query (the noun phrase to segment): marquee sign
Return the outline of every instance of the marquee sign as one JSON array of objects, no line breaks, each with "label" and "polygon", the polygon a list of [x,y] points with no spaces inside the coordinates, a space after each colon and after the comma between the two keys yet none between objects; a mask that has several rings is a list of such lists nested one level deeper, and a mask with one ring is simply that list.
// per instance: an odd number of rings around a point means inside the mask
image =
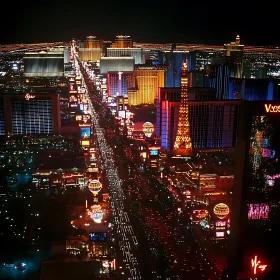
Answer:
[{"label": "marquee sign", "polygon": [[262,203],[258,204],[258,203],[256,204],[249,204],[248,207],[248,219],[251,220],[267,220],[269,216],[270,209],[268,203]]},{"label": "marquee sign", "polygon": [[266,113],[280,113],[280,105],[264,104]]},{"label": "marquee sign", "polygon": [[28,102],[30,99],[34,99],[35,97],[35,95],[32,95],[28,93],[25,94],[25,98]]},{"label": "marquee sign", "polygon": [[219,203],[215,205],[213,209],[214,214],[220,219],[222,220],[223,219],[229,214],[229,209],[228,205],[227,205],[224,203]]},{"label": "marquee sign", "polygon": [[253,275],[255,275],[259,272],[262,272],[266,270],[267,266],[268,265],[262,264],[261,265],[261,261],[257,258],[259,257],[255,256],[253,257],[255,258],[251,259],[251,267]]}]

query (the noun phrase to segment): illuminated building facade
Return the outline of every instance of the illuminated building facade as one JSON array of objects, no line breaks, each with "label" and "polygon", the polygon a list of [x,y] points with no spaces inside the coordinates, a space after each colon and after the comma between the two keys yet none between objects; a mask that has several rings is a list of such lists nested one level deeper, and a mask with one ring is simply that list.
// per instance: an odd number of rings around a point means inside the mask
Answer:
[{"label": "illuminated building facade", "polygon": [[94,48],[98,48],[102,49],[103,47],[103,40],[99,39],[98,40],[96,36],[87,36],[85,40],[84,41],[84,48],[90,48],[90,49]]},{"label": "illuminated building facade", "polygon": [[276,279],[278,275],[279,250],[274,245],[278,243],[279,236],[280,206],[279,183],[280,165],[279,160],[280,148],[279,144],[280,140],[279,128],[280,122],[280,105],[279,101],[243,101],[241,108],[240,130],[236,153],[236,165],[239,167],[236,169],[232,208],[232,233],[230,246],[229,267],[234,277],[239,273],[247,273],[247,278],[253,277],[251,273],[248,277],[250,270],[250,259],[254,259],[254,255],[258,255],[264,263],[268,265],[267,272],[255,274],[253,275],[259,279]]},{"label": "illuminated building facade", "polygon": [[239,113],[240,101],[229,101],[194,101],[189,103],[189,118],[191,129],[190,128],[191,133],[193,148],[200,149],[221,149],[233,147],[236,145],[238,135],[239,119]]},{"label": "illuminated building facade", "polygon": [[181,83],[181,73],[182,65],[183,61],[187,59],[189,53],[185,52],[175,51],[171,51],[169,52],[165,52],[164,55],[164,63],[168,66],[165,79],[166,79],[166,87],[180,87]]},{"label": "illuminated building facade", "polygon": [[64,55],[64,63],[69,63],[70,61],[70,56],[69,52],[68,47],[64,46],[65,47],[61,46],[58,46],[54,47],[50,49],[48,49],[48,53],[56,52],[59,51],[63,51]]},{"label": "illuminated building facade", "polygon": [[100,48],[80,48],[79,51],[79,57],[81,61],[88,61],[95,62],[99,61],[102,56],[102,49]]},{"label": "illuminated building facade", "polygon": [[81,42],[77,45],[79,45],[79,56],[80,60],[85,61],[89,61],[96,62],[100,60],[100,56],[101,57],[104,55],[103,50],[103,40],[101,39],[99,39],[95,36],[87,36],[85,40],[81,43]]},{"label": "illuminated building facade", "polygon": [[210,87],[212,87],[216,89],[216,98],[219,99],[229,99],[229,89],[230,73],[230,69],[228,61],[224,59],[218,58],[220,59],[213,60],[212,64],[208,65],[205,66],[205,74],[204,85]]},{"label": "illuminated building facade", "polygon": [[188,70],[186,61],[185,61],[182,66],[181,81],[181,97],[179,111],[179,118],[177,132],[175,141],[174,146],[174,151],[176,154],[185,155],[191,155],[192,153],[192,145],[190,135],[189,121],[188,94]]},{"label": "illuminated building facade", "polygon": [[134,57],[101,57],[100,62],[100,74],[106,74],[109,72],[130,72],[134,71],[135,60]]},{"label": "illuminated building facade", "polygon": [[244,45],[241,45],[240,42],[240,37],[238,34],[236,37],[236,41],[225,44],[224,45],[224,54],[226,57],[230,57],[232,60],[233,68],[232,66],[231,77],[239,78],[242,78],[243,76],[243,57]]},{"label": "illuminated building facade", "polygon": [[[190,100],[188,104],[190,128],[190,133],[193,148],[198,150],[209,149],[221,149],[234,147],[237,141],[239,125],[239,113],[241,101],[239,100],[215,100],[215,88],[188,88]],[[179,117],[180,99],[180,88],[159,88],[156,103],[157,112],[156,127],[156,136],[161,138],[161,146],[170,152],[174,145]]]},{"label": "illuminated building facade", "polygon": [[115,41],[112,45],[112,48],[133,48],[133,42],[131,37],[127,35],[117,35],[115,39]]},{"label": "illuminated building facade", "polygon": [[133,106],[135,106],[139,104],[138,91],[139,90],[135,87],[131,87],[133,88],[129,88],[128,91],[128,105]]},{"label": "illuminated building facade", "polygon": [[251,101],[276,100],[280,99],[279,98],[280,88],[278,84],[278,79],[242,79],[230,78],[229,89],[229,99],[243,99]]},{"label": "illuminated building facade", "polygon": [[135,61],[135,64],[144,64],[144,59],[143,52],[141,48],[107,48],[107,57],[134,57]]},{"label": "illuminated building facade", "polygon": [[203,87],[204,85],[204,73],[201,71],[189,71],[189,87]]},{"label": "illuminated building facade", "polygon": [[160,87],[157,92],[156,107],[156,136],[161,138],[161,146],[169,151],[173,149],[175,137],[176,137],[176,132],[178,125],[178,118],[179,110],[181,95],[181,88],[169,88],[165,87],[165,88]]},{"label": "illuminated building facade", "polygon": [[129,105],[151,104],[155,104],[155,101],[157,93],[157,88],[165,86],[165,79],[164,77],[165,73],[165,69],[158,69],[155,67],[142,67],[138,68],[134,71],[135,79],[135,88],[132,88],[132,91],[128,90],[128,99]]},{"label": "illuminated building facade", "polygon": [[58,51],[54,52],[54,51],[49,52],[43,51],[39,52],[26,52],[23,57],[24,69],[24,76],[29,77],[47,77],[64,76],[64,51]]},{"label": "illuminated building facade", "polygon": [[133,72],[108,72],[107,75],[107,86],[108,96],[117,96],[119,95],[128,96],[128,89],[130,88],[134,88],[135,86],[135,77]]},{"label": "illuminated building facade", "polygon": [[60,107],[59,94],[46,92],[37,93],[7,94],[0,94],[0,113],[3,117],[0,123],[1,134],[51,134],[59,134],[61,125],[60,114]]}]

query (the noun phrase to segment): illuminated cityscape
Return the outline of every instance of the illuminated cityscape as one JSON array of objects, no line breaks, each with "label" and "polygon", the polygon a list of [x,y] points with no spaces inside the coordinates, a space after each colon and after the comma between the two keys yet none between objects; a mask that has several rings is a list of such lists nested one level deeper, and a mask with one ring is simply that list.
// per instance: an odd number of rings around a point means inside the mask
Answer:
[{"label": "illuminated cityscape", "polygon": [[260,280],[277,279],[279,256],[277,250],[280,216],[279,198],[280,166],[279,158],[280,74],[280,48],[265,46],[248,46],[242,42],[242,36],[236,35],[235,41],[218,45],[173,43],[156,44],[135,42],[132,36],[120,34],[109,40],[91,34],[83,38],[70,38],[65,42],[26,44],[0,44],[0,220],[1,224],[0,279],[48,280],[63,279],[116,279],[131,280],[176,279],[215,280],[256,279]]}]

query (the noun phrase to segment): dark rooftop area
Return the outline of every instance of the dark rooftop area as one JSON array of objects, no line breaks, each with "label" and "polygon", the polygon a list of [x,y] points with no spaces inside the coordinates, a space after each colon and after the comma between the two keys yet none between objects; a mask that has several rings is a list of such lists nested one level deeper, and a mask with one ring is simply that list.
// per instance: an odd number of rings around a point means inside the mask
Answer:
[{"label": "dark rooftop area", "polygon": [[101,263],[96,261],[48,261],[42,263],[42,267],[40,280],[90,280],[99,279],[97,275],[98,275],[101,267]]}]

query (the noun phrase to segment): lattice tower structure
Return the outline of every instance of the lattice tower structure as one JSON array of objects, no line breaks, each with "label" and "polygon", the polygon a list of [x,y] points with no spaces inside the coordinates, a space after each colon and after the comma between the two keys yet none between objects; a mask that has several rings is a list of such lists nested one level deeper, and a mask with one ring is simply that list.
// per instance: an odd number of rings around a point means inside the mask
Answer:
[{"label": "lattice tower structure", "polygon": [[187,63],[188,62],[184,61],[182,66],[181,79],[181,99],[179,111],[179,116],[178,127],[175,141],[174,146],[174,151],[176,154],[185,155],[192,155],[192,144],[190,134],[189,116],[188,99],[188,70]]}]

